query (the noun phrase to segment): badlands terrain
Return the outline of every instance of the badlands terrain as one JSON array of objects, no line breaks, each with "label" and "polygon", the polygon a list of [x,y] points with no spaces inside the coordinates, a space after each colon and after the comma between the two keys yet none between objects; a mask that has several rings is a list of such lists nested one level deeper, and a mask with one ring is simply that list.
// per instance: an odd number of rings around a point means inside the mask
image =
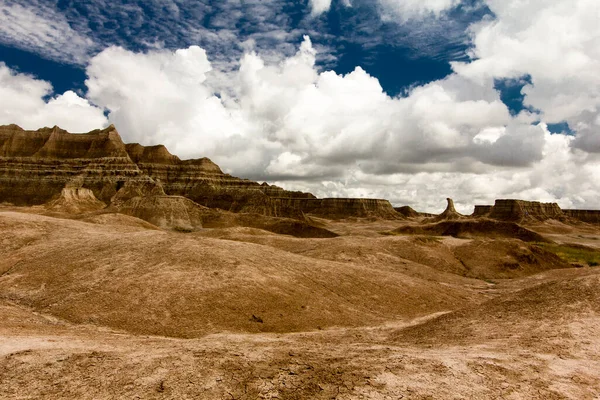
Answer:
[{"label": "badlands terrain", "polygon": [[408,207],[393,208],[389,201],[372,199],[324,199],[226,175],[208,159],[182,161],[162,147],[123,143],[114,127],[75,136],[55,127],[29,132],[11,124],[0,129],[0,397],[11,399],[262,399],[600,399],[600,211],[559,209],[558,205],[505,199],[490,205],[477,205],[469,217],[457,213],[450,198],[441,215],[422,214]]}]

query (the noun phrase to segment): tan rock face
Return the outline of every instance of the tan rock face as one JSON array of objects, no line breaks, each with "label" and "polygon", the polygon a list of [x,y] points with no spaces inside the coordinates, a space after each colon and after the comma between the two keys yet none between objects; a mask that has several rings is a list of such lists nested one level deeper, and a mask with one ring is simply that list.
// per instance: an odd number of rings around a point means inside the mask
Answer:
[{"label": "tan rock face", "polygon": [[481,217],[489,215],[491,211],[493,206],[489,205],[477,205],[474,207],[474,211],[472,215],[472,216],[477,217]]},{"label": "tan rock face", "polygon": [[43,204],[58,196],[66,185],[76,179],[81,182],[81,187],[91,190],[97,199],[107,202],[126,181],[137,180],[151,180],[130,159],[122,141],[114,126],[84,134],[74,135],[58,128],[44,128],[37,131],[26,131],[15,125],[0,126],[0,202],[8,202],[17,205],[28,205]]},{"label": "tan rock face", "polygon": [[71,213],[78,213],[101,210],[107,206],[96,198],[91,190],[79,187],[68,187],[63,188],[59,197],[58,198],[47,203],[46,207],[49,211],[53,211]]},{"label": "tan rock face", "polygon": [[528,201],[507,199],[496,200],[488,216],[494,219],[510,221],[533,220],[542,221],[550,219],[555,219],[560,220],[565,218],[565,215],[556,203],[544,203]]},{"label": "tan rock face", "polygon": [[297,210],[277,207],[270,197],[309,198],[315,198],[312,194],[308,193],[286,191],[282,188],[235,177],[223,173],[220,167],[207,158],[188,160],[182,160],[171,154],[163,145],[146,147],[139,144],[128,144],[126,148],[130,157],[144,173],[162,184],[166,194],[171,195],[184,196],[206,207],[217,208],[234,212],[256,213],[273,216],[296,217],[300,214]]},{"label": "tan rock face", "polygon": [[600,223],[600,210],[576,210],[573,209],[569,210],[563,210],[564,214],[569,217],[577,219],[583,222],[592,223]]},{"label": "tan rock face", "polygon": [[[330,218],[363,217],[400,218],[387,200],[365,199],[317,199],[310,193],[288,191],[278,187],[239,178],[223,173],[220,167],[207,158],[183,160],[172,154],[163,146],[143,146],[139,144],[124,144],[114,126],[82,134],[71,134],[57,127],[27,131],[15,125],[0,126],[0,201],[20,205],[33,205],[46,203],[58,197],[66,186],[77,180],[79,188],[90,190],[96,199],[107,204],[115,203],[121,206],[134,197],[153,196],[183,196],[202,206],[240,213],[251,213],[269,216],[299,218],[308,213]],[[140,203],[133,207],[138,210],[148,208]],[[173,202],[180,209],[180,200]],[[166,204],[166,200],[162,199],[160,204]]]},{"label": "tan rock face", "polygon": [[331,198],[319,199],[285,198],[275,198],[276,209],[280,209],[284,210],[289,209],[301,210],[303,213],[310,214],[326,218],[337,219],[352,217],[364,218],[373,217],[389,219],[400,219],[401,217],[388,200],[374,199]]},{"label": "tan rock face", "polygon": [[447,206],[443,213],[428,220],[430,222],[435,222],[446,221],[457,220],[465,218],[465,216],[457,212],[455,208],[453,200],[451,198],[447,198]]}]

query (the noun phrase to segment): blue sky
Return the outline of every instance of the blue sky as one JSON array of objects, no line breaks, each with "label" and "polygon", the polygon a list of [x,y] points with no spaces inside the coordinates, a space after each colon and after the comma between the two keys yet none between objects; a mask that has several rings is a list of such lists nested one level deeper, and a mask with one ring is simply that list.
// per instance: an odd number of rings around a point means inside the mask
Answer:
[{"label": "blue sky", "polygon": [[503,196],[557,202],[565,207],[600,208],[598,178],[600,83],[598,79],[600,35],[596,22],[600,7],[594,0],[276,0],[222,1],[152,0],[144,1],[4,0],[0,10],[0,123],[17,123],[29,129],[57,124],[77,133],[114,123],[125,140],[150,144],[163,143],[181,157],[209,156],[234,175],[277,183],[286,187],[311,191],[320,196],[384,197],[399,205],[408,204],[424,210],[439,210],[446,196],[455,197],[458,208],[468,212],[475,203],[488,203]]},{"label": "blue sky", "polygon": [[[254,39],[256,51],[280,48],[281,54],[292,55],[305,34],[309,34],[314,45],[323,49],[317,63],[320,68],[329,68],[341,74],[349,73],[357,66],[361,66],[370,74],[377,77],[388,94],[396,95],[412,86],[440,79],[451,73],[450,61],[465,60],[470,41],[465,30],[470,24],[492,14],[485,4],[474,1],[454,7],[442,18],[431,17],[408,21],[403,24],[382,20],[378,12],[378,6],[372,1],[355,1],[352,8],[334,0],[329,11],[315,18],[312,14],[309,1],[273,1],[266,12],[260,2],[206,1],[182,2],[150,2],[56,1],[55,9],[75,31],[92,39],[94,43],[86,51],[90,58],[112,44],[134,51],[147,51],[159,47],[174,50],[197,44],[209,51],[209,59],[236,62],[244,50],[242,42]],[[0,45],[2,60],[11,68],[50,81],[58,93],[74,88],[85,90],[85,58],[73,58],[66,52],[44,52],[44,43],[33,43],[14,37],[5,39]],[[224,40],[219,35],[224,32],[230,35]],[[13,2],[24,5],[30,2]]]}]

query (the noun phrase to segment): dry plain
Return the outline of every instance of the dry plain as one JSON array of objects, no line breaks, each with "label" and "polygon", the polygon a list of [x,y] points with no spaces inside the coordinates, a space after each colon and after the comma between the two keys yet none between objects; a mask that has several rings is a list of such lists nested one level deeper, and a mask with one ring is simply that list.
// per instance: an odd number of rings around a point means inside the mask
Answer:
[{"label": "dry plain", "polygon": [[226,399],[599,399],[600,395],[600,272],[593,259],[600,250],[600,228],[591,224],[567,224],[550,220],[525,227],[541,235],[544,241],[524,241],[490,229],[451,236],[418,232],[424,221],[363,219],[336,221],[314,218],[312,222],[340,236],[328,238],[298,238],[253,228],[235,226],[186,232],[164,230],[133,217],[115,213],[62,214],[41,208],[4,206],[0,212],[0,392],[5,399],[55,398]]}]

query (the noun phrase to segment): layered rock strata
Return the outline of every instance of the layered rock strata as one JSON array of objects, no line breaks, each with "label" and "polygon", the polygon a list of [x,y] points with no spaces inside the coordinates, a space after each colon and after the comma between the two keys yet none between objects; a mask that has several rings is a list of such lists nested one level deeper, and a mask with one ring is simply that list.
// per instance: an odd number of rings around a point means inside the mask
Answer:
[{"label": "layered rock strata", "polygon": [[584,210],[568,209],[562,211],[566,216],[588,223],[600,223],[600,210]]},{"label": "layered rock strata", "polygon": [[492,210],[493,206],[489,205],[475,205],[474,207],[474,211],[472,215],[474,217],[484,217],[489,215]]},{"label": "layered rock strata", "polygon": [[276,212],[282,212],[289,209],[300,210],[305,214],[310,214],[319,217],[334,219],[341,219],[349,217],[364,218],[369,218],[371,217],[389,219],[400,219],[401,217],[396,211],[388,200],[376,199],[334,198],[317,199],[295,198],[273,198],[274,204]]},{"label": "layered rock strata", "polygon": [[532,201],[528,201],[508,199],[495,200],[495,204],[491,209],[488,216],[493,219],[508,221],[521,221],[525,220],[538,221],[544,221],[549,219],[564,220],[566,216],[556,203],[543,203]]},{"label": "layered rock strata", "polygon": [[272,186],[265,183],[261,184],[250,180],[237,178],[223,173],[219,167],[208,158],[189,160],[180,160],[177,156],[170,154],[166,148],[161,145],[148,147],[137,144],[127,144],[126,148],[130,157],[144,173],[152,178],[161,182],[166,194],[184,196],[206,207],[217,208],[234,212],[241,212],[256,213],[273,216],[294,217],[300,216],[298,210],[279,207],[273,204],[272,197],[300,198],[316,198],[309,193],[287,191],[276,186]]},{"label": "layered rock strata", "polygon": [[543,221],[551,219],[562,221],[576,220],[588,223],[600,223],[600,210],[562,210],[557,203],[543,203],[539,202],[510,199],[500,199],[495,201],[494,206],[486,205],[476,205],[472,216],[480,218],[485,217],[499,220],[520,222],[521,221]]},{"label": "layered rock strata", "polygon": [[[172,154],[163,146],[143,146],[139,144],[124,144],[114,126],[82,134],[71,134],[57,127],[28,132],[15,125],[0,126],[0,203],[5,202],[17,205],[34,205],[47,203],[61,197],[62,190],[68,186],[77,187],[80,192],[65,193],[63,197],[84,196],[97,199],[96,206],[102,203],[120,207],[131,198],[148,196],[148,187],[157,188],[151,195],[161,204],[168,202],[162,195],[182,196],[202,206],[240,213],[252,213],[275,217],[289,217],[302,219],[305,213],[330,218],[363,217],[399,218],[388,201],[371,199],[317,199],[309,193],[287,191],[279,187],[238,178],[224,173],[217,165],[207,158],[183,160]],[[137,200],[134,209],[143,210],[148,205]],[[175,209],[182,209],[182,199],[172,201]]]},{"label": "layered rock strata", "polygon": [[138,168],[132,161],[125,150],[125,146],[114,126],[84,134],[73,135],[57,127],[41,129],[37,131],[26,131],[15,125],[0,126],[0,202],[7,202],[17,205],[32,205],[45,203],[60,195],[63,188],[75,181],[79,182],[82,188],[90,189],[96,198],[104,202],[109,202],[111,198],[125,182],[134,180],[147,181],[151,179]]}]

